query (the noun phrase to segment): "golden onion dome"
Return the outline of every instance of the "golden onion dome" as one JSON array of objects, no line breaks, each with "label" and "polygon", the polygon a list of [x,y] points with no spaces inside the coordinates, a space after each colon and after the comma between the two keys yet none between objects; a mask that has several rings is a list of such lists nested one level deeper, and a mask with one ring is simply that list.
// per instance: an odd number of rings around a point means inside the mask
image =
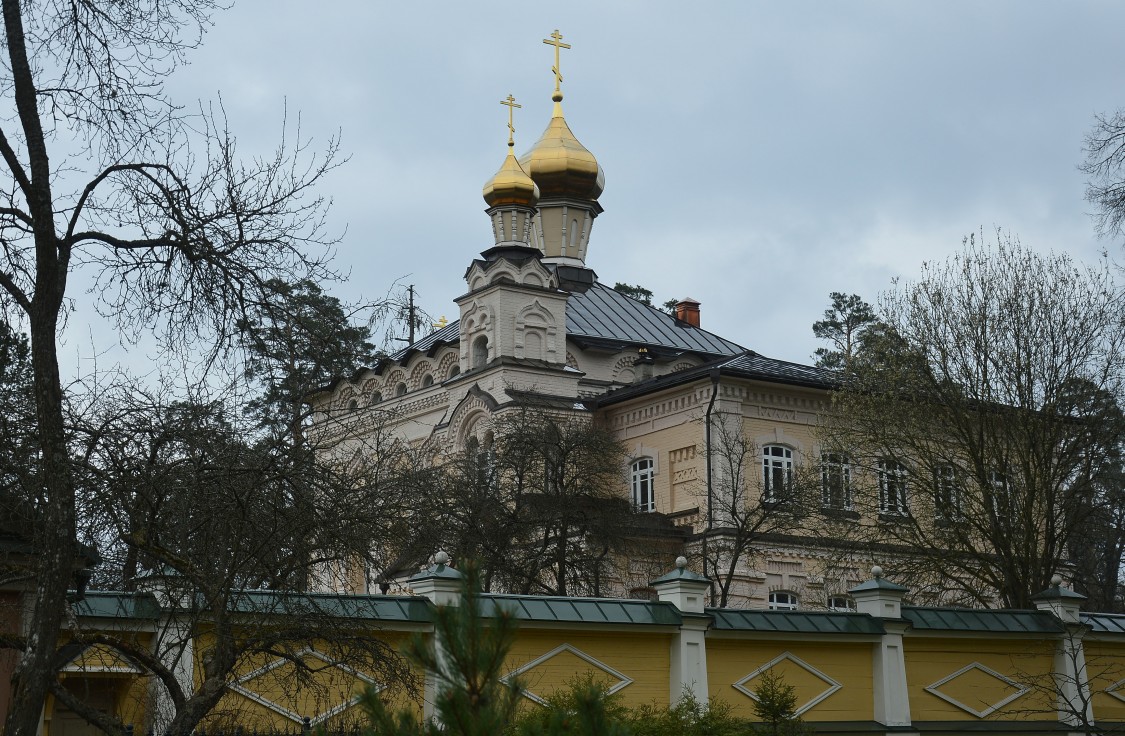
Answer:
[{"label": "golden onion dome", "polygon": [[604,188],[604,174],[594,155],[579,142],[568,127],[559,104],[561,94],[557,93],[553,116],[545,132],[529,152],[518,161],[538,186],[542,197],[569,197],[597,200]]},{"label": "golden onion dome", "polygon": [[510,149],[499,171],[484,185],[482,195],[489,207],[505,205],[515,205],[534,208],[540,196],[539,188],[533,180],[522,168]]}]

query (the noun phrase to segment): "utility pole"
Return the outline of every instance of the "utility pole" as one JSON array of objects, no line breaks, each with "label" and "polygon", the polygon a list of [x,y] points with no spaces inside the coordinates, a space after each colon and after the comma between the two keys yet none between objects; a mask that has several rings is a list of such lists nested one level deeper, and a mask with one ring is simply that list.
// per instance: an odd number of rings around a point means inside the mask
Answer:
[{"label": "utility pole", "polygon": [[394,338],[395,340],[405,342],[409,345],[415,343],[416,309],[414,299],[415,292],[414,285],[408,285],[408,305],[407,309],[408,317],[408,338]]}]

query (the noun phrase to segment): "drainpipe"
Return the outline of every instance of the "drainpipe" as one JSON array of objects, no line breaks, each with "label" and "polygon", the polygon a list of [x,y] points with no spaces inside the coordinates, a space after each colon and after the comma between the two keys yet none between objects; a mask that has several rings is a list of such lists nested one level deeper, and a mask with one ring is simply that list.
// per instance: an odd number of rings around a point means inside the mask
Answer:
[{"label": "drainpipe", "polygon": [[[720,372],[719,368],[712,368],[710,372],[712,387],[711,395],[705,414],[706,485],[707,495],[707,526],[704,533],[703,546],[703,577],[710,579],[707,568],[708,542],[713,529],[713,499],[711,445],[712,424],[711,420],[713,408],[716,400],[719,384]],[[711,579],[710,586],[710,594],[712,605],[714,602],[714,583]]]}]

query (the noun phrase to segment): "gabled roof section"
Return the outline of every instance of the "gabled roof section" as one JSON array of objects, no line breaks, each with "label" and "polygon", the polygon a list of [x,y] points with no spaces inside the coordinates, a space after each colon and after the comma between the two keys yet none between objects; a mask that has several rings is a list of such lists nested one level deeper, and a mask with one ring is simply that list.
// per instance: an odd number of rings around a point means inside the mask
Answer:
[{"label": "gabled roof section", "polygon": [[1059,633],[1064,630],[1060,622],[1049,614],[1038,611],[1022,610],[997,610],[902,606],[902,617],[912,623],[914,630],[947,631],[963,631],[997,633],[1026,634]]},{"label": "gabled roof section", "polygon": [[748,350],[733,356],[720,358],[690,369],[662,375],[646,381],[621,388],[606,394],[598,400],[598,405],[603,406],[679,385],[695,382],[715,374],[725,377],[732,377],[830,390],[838,386],[837,374],[830,370],[766,357]]},{"label": "gabled roof section", "polygon": [[723,631],[747,631],[810,634],[843,634],[882,635],[884,630],[881,622],[867,614],[839,612],[817,612],[741,609],[706,608],[705,612],[714,618],[712,629]]},{"label": "gabled roof section", "polygon": [[679,626],[682,622],[681,614],[671,603],[621,599],[581,598],[486,594],[481,596],[480,603],[482,616],[494,617],[498,608],[503,608],[511,611],[516,619],[522,621],[570,623]]}]

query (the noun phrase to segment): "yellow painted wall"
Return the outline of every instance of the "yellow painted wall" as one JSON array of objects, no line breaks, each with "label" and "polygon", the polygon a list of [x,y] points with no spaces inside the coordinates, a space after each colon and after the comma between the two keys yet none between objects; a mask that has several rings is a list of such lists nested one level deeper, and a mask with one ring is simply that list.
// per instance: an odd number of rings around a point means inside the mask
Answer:
[{"label": "yellow painted wall", "polygon": [[[299,657],[309,671],[282,658],[263,655],[247,657],[241,662],[234,679],[244,677],[258,670],[268,669],[239,684],[246,692],[231,692],[225,695],[204,725],[210,728],[237,724],[244,728],[291,729],[301,722],[278,712],[258,698],[299,717],[307,716],[315,721],[323,714],[348,703],[368,686],[368,682],[347,668],[331,665],[331,647],[314,644],[309,651]],[[402,682],[387,682],[388,678],[375,671],[358,671],[379,684],[388,686],[386,692],[391,704],[419,707],[409,698]],[[328,719],[327,724],[363,721],[362,707],[356,705],[349,706]],[[409,635],[403,633],[380,631],[372,634],[386,643],[390,651],[398,651]],[[201,674],[200,661],[207,647],[206,637],[200,637],[196,645],[197,680]],[[419,690],[421,686],[421,675],[414,669]]]},{"label": "yellow painted wall", "polygon": [[[923,689],[969,665],[978,663],[1012,680],[1030,686],[1032,690],[985,718],[992,720],[1052,720],[1056,718],[1050,680],[1055,642],[981,636],[970,638],[905,637],[904,650],[912,719],[916,721],[937,720],[955,720],[976,721],[982,719]],[[936,689],[979,712],[1015,692],[1013,688],[977,667]]]},{"label": "yellow painted wall", "polygon": [[[1086,640],[1084,646],[1095,720],[1102,721],[1125,722],[1125,664],[1125,642],[1118,642],[1116,647],[1112,642]],[[1114,692],[1117,697],[1106,691]]]},{"label": "yellow painted wall", "polygon": [[[708,677],[711,697],[734,705],[736,715],[753,719],[753,700],[732,685],[780,655],[788,653],[840,683],[843,687],[801,715],[807,721],[868,720],[873,718],[872,667],[872,643],[787,642],[783,640],[743,640],[710,638],[707,643]],[[784,660],[771,669],[796,688],[800,707],[831,686],[789,660]],[[751,680],[747,689],[755,689]]]},{"label": "yellow painted wall", "polygon": [[[506,661],[506,669],[513,672],[563,644],[569,645],[633,680],[617,694],[625,706],[655,704],[666,707],[669,701],[670,634],[659,633],[537,631],[524,628],[521,632]],[[560,654],[520,675],[528,690],[541,697],[546,698],[588,672],[612,686],[619,680],[568,651]]]}]

